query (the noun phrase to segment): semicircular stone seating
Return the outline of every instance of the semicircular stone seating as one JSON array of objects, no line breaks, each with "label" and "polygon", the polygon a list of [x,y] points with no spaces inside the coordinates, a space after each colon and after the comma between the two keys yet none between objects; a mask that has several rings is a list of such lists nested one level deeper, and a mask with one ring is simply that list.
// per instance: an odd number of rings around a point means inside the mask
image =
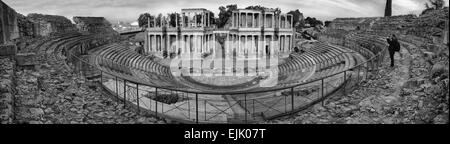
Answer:
[{"label": "semicircular stone seating", "polygon": [[[198,108],[206,110],[198,115],[205,118],[200,122],[213,123],[225,123],[236,120],[242,120],[244,116],[248,116],[250,120],[258,121],[279,115],[285,112],[291,107],[290,103],[295,103],[295,108],[299,108],[320,99],[319,91],[320,80],[326,77],[326,93],[330,92],[344,83],[341,72],[347,70],[371,57],[377,54],[367,47],[378,46],[383,46],[381,39],[377,38],[379,42],[373,37],[367,35],[350,33],[346,37],[353,40],[347,42],[351,45],[362,47],[359,53],[355,53],[352,49],[340,46],[336,46],[321,42],[317,43],[308,51],[302,54],[292,53],[286,62],[278,66],[279,73],[278,84],[275,88],[279,88],[295,86],[295,88],[283,90],[275,92],[265,92],[261,93],[247,94],[244,102],[242,94],[230,95],[199,95],[199,98],[204,104]],[[164,90],[164,88],[170,88],[182,90],[188,90],[201,92],[201,89],[193,90],[176,79],[172,74],[169,67],[160,64],[147,57],[141,55],[123,45],[116,43],[111,43],[91,50],[87,61],[96,69],[100,69],[111,78],[115,77],[122,79],[126,79],[129,83],[120,82],[112,80],[106,80],[102,81],[104,86],[112,91],[117,89],[116,85],[120,86],[137,87],[137,85],[132,82],[150,85],[138,87],[148,93],[155,93],[170,94],[175,92],[170,90]],[[65,51],[74,53],[78,51],[77,44],[88,42],[99,37],[88,35],[82,35],[74,33],[72,34],[58,35],[38,41],[31,45],[29,51],[33,51],[41,55],[45,55],[44,58],[49,58],[56,63],[66,56],[62,51]],[[151,111],[161,110],[164,115],[178,119],[184,119],[191,122],[195,112],[190,104],[196,103],[193,98],[192,94],[185,93],[185,99],[172,104],[167,104],[163,103],[159,106],[152,106],[156,101],[146,96],[141,92],[118,90],[116,94],[125,93],[132,97],[142,97],[143,101],[141,107]],[[286,96],[295,93],[294,101],[286,100]],[[158,90],[149,86],[157,86],[162,88]],[[256,91],[260,89],[249,90]]]}]

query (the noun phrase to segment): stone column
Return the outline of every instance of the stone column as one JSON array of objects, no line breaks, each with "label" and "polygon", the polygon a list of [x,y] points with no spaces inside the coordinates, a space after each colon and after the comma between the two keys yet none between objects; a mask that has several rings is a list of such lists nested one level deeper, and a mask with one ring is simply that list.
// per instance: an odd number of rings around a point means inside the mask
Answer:
[{"label": "stone column", "polygon": [[175,36],[175,51],[173,51],[177,54],[176,55],[178,54],[179,46],[179,41],[177,33]]},{"label": "stone column", "polygon": [[204,34],[204,51],[207,52],[208,50],[207,51],[208,47],[208,34]]},{"label": "stone column", "polygon": [[291,30],[294,26],[293,19],[293,15],[291,15],[291,28],[290,26]]},{"label": "stone column", "polygon": [[262,17],[262,21],[261,25],[265,28],[267,24],[266,25],[265,19],[266,21],[266,14],[264,13],[260,16]]},{"label": "stone column", "polygon": [[284,15],[281,14],[279,15],[278,26],[280,29],[283,28],[282,25],[282,18],[280,18]]},{"label": "stone column", "polygon": [[154,48],[154,52],[157,52],[158,50],[158,35],[153,35],[155,41],[153,42],[155,42],[154,46],[153,50]]},{"label": "stone column", "polygon": [[238,34],[238,39],[237,46],[238,44],[238,49],[237,53],[240,54],[241,52],[241,39],[240,41],[241,36],[239,35]]},{"label": "stone column", "polygon": [[194,35],[194,39],[195,43],[194,47],[195,49],[195,53],[198,53],[200,48],[199,43],[199,35]]},{"label": "stone column", "polygon": [[201,14],[202,19],[201,17],[201,27],[204,28],[205,26],[205,15],[204,17],[205,13],[203,11]]},{"label": "stone column", "polygon": [[275,28],[275,14],[272,14],[272,20],[271,25],[272,23],[272,28]]},{"label": "stone column", "polygon": [[184,23],[185,18],[184,17],[184,13],[181,13],[181,24],[182,22],[181,26],[183,29],[185,24]]},{"label": "stone column", "polygon": [[189,39],[190,35],[185,35],[184,37],[185,41],[184,46],[184,50],[187,54],[189,50]]},{"label": "stone column", "polygon": [[244,56],[247,52],[247,35],[243,35],[244,40],[243,38],[243,44],[241,45],[243,45],[241,49],[242,49]]},{"label": "stone column", "polygon": [[248,28],[248,13],[245,13],[245,28]]},{"label": "stone column", "polygon": [[171,52],[169,44],[170,42],[170,35],[166,35],[165,38],[165,47],[169,55],[170,51]]},{"label": "stone column", "polygon": [[286,24],[285,28],[288,28],[289,24],[288,21],[289,23],[288,19],[288,15],[286,13],[285,16],[285,26]]},{"label": "stone column", "polygon": [[266,56],[267,52],[266,54],[266,37],[267,36],[263,35],[262,40],[262,55],[265,56]]},{"label": "stone column", "polygon": [[175,26],[177,29],[178,25],[178,13],[175,13],[175,24],[176,24]]},{"label": "stone column", "polygon": [[152,51],[153,53],[154,49],[153,51],[154,46],[153,48],[154,41],[153,40],[153,35],[150,35],[150,48],[149,46],[151,52]]},{"label": "stone column", "polygon": [[283,51],[284,49],[284,37],[285,39],[284,35],[281,35],[279,39],[280,43],[280,48],[278,48],[278,51]]},{"label": "stone column", "polygon": [[293,51],[293,50],[294,46],[293,48],[294,44],[293,46],[294,40],[293,42],[294,38],[294,35],[290,35],[289,39],[290,41],[289,46],[290,44],[290,47],[289,51]]},{"label": "stone column", "polygon": [[191,54],[192,53],[195,52],[195,35],[191,35],[190,40],[190,46],[189,50]]},{"label": "stone column", "polygon": [[251,49],[250,47],[251,52],[249,52],[253,55],[255,52],[255,42],[254,44],[255,40],[255,39],[253,35],[251,35]]},{"label": "stone column", "polygon": [[[206,48],[205,41],[205,35],[202,35],[202,51],[200,52],[204,53]],[[205,24],[206,26],[206,23]]]},{"label": "stone column", "polygon": [[215,56],[216,52],[216,43],[215,34],[213,34],[213,53]]},{"label": "stone column", "polygon": [[180,44],[181,50],[181,54],[183,54],[185,50],[185,43],[186,45],[185,40],[185,35],[181,35],[181,46]]},{"label": "stone column", "polygon": [[210,14],[208,11],[206,14],[206,22],[207,22],[206,26],[209,27],[210,23]]},{"label": "stone column", "polygon": [[255,28],[257,26],[256,23],[256,13],[253,13],[253,15],[252,19],[253,23],[252,27]]},{"label": "stone column", "polygon": [[144,53],[148,53],[149,49],[149,36],[147,32],[145,32],[145,37],[144,42],[145,40],[143,47],[144,45]]},{"label": "stone column", "polygon": [[190,28],[190,24],[191,18],[190,17],[190,13],[187,13],[187,20],[186,24],[187,26],[185,27]]},{"label": "stone column", "polygon": [[273,35],[271,36],[270,45],[270,52],[272,58],[274,54],[274,47],[273,43],[274,39]]},{"label": "stone column", "polygon": [[240,16],[240,12],[237,12],[237,27],[239,28],[241,24],[240,25],[241,20]]},{"label": "stone column", "polygon": [[158,44],[157,45],[157,52],[160,52],[162,48],[161,44],[162,46],[162,35],[158,35],[160,39],[157,40]]},{"label": "stone column", "polygon": [[146,45],[147,49],[147,51],[146,49],[147,53],[151,51],[151,35],[148,33],[146,33],[147,38],[146,36],[146,38],[148,42]]},{"label": "stone column", "polygon": [[288,35],[285,35],[285,47],[284,52],[287,52],[289,49],[289,42]]},{"label": "stone column", "polygon": [[232,23],[231,27],[234,27],[234,22],[235,24],[234,17],[234,12],[232,12]]},{"label": "stone column", "polygon": [[247,56],[250,52],[251,50],[251,37],[248,35],[246,35],[246,48],[245,48]]}]

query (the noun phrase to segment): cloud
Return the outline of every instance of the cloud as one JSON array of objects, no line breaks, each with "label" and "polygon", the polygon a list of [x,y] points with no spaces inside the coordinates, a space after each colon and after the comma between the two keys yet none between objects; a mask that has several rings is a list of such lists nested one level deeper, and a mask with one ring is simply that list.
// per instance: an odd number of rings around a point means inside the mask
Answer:
[{"label": "cloud", "polygon": [[[24,14],[33,13],[41,13],[58,15],[62,15],[71,18],[74,16],[102,16],[109,19],[129,21],[135,21],[140,13],[149,12],[153,14],[164,13],[179,12],[183,8],[206,8],[218,14],[218,7],[230,4],[237,4],[241,8],[251,5],[260,5],[268,7],[279,7],[285,12],[292,10],[299,9],[306,16],[316,17],[320,19],[330,20],[337,17],[367,17],[382,16],[384,13],[385,0],[206,0],[119,0],[2,0],[20,13]],[[425,0],[394,0],[393,9],[394,15],[405,14],[418,14],[424,7]]]}]

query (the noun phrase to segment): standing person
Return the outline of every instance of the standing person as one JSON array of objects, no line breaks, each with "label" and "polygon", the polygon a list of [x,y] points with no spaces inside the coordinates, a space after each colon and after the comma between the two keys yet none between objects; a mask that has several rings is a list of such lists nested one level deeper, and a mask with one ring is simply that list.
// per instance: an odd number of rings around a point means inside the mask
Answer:
[{"label": "standing person", "polygon": [[391,37],[387,38],[387,41],[389,45],[389,48],[388,48],[391,61],[391,65],[389,66],[394,67],[394,58],[395,52],[399,52],[400,50],[400,43],[399,43],[397,38],[396,35],[392,35]]}]

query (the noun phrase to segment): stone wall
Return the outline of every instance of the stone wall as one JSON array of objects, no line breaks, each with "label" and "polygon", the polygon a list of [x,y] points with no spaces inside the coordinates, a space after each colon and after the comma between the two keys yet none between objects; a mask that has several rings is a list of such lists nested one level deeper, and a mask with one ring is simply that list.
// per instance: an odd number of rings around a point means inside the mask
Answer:
[{"label": "stone wall", "polygon": [[0,45],[7,43],[14,39],[19,38],[19,31],[17,23],[16,11],[8,6],[4,2],[0,1]]},{"label": "stone wall", "polygon": [[17,16],[17,20],[18,24],[19,32],[20,37],[36,37],[37,35],[36,28],[35,30],[36,24],[31,21],[25,16],[21,14],[18,14]]},{"label": "stone wall", "polygon": [[0,124],[9,124],[13,123],[13,97],[14,93],[13,74],[13,67],[14,63],[11,59],[7,58],[0,58]]},{"label": "stone wall", "polygon": [[[425,38],[429,40],[438,39],[442,39],[440,38],[444,37],[445,22],[448,21],[449,14],[449,10],[448,7],[443,9],[430,11],[420,16],[415,20],[413,22],[413,26],[407,29],[407,34]],[[440,43],[443,41],[435,41]]]},{"label": "stone wall", "polygon": [[444,32],[443,41],[444,44],[448,44],[449,42],[449,20],[447,20],[446,23]]},{"label": "stone wall", "polygon": [[411,28],[413,25],[415,20],[417,20],[417,16],[413,15],[401,15],[397,16],[385,17],[380,19],[374,23],[370,30],[377,31],[387,31],[396,32],[404,34],[406,33],[407,29]]},{"label": "stone wall", "polygon": [[62,16],[52,15],[34,14],[30,14],[26,17],[32,22],[35,23],[35,29],[38,35],[43,36],[47,36],[55,34],[68,33],[77,31],[76,30],[76,28],[74,24],[72,24],[70,20]]},{"label": "stone wall", "polygon": [[74,17],[73,20],[76,24],[76,26],[80,32],[84,33],[99,34],[109,34],[118,35],[118,34],[112,27],[111,23],[108,21],[103,17]]},{"label": "stone wall", "polygon": [[387,17],[358,18],[338,18],[334,20],[330,23],[329,29],[337,29],[350,31],[355,30],[370,31],[375,32],[381,34],[391,34],[393,33],[405,35],[412,35],[427,39],[439,43],[448,43],[448,30],[444,30],[449,26],[445,24],[448,19],[448,7],[443,9],[430,11],[418,17],[414,15],[402,15]]},{"label": "stone wall", "polygon": [[382,18],[378,17],[366,17],[364,18],[338,18],[334,20],[330,23],[330,28],[333,29],[352,30],[366,30],[371,28],[374,23],[380,19]]},{"label": "stone wall", "polygon": [[5,45],[0,45],[0,56],[11,56],[16,55],[17,51],[17,49],[16,45],[12,44],[3,44]]}]

